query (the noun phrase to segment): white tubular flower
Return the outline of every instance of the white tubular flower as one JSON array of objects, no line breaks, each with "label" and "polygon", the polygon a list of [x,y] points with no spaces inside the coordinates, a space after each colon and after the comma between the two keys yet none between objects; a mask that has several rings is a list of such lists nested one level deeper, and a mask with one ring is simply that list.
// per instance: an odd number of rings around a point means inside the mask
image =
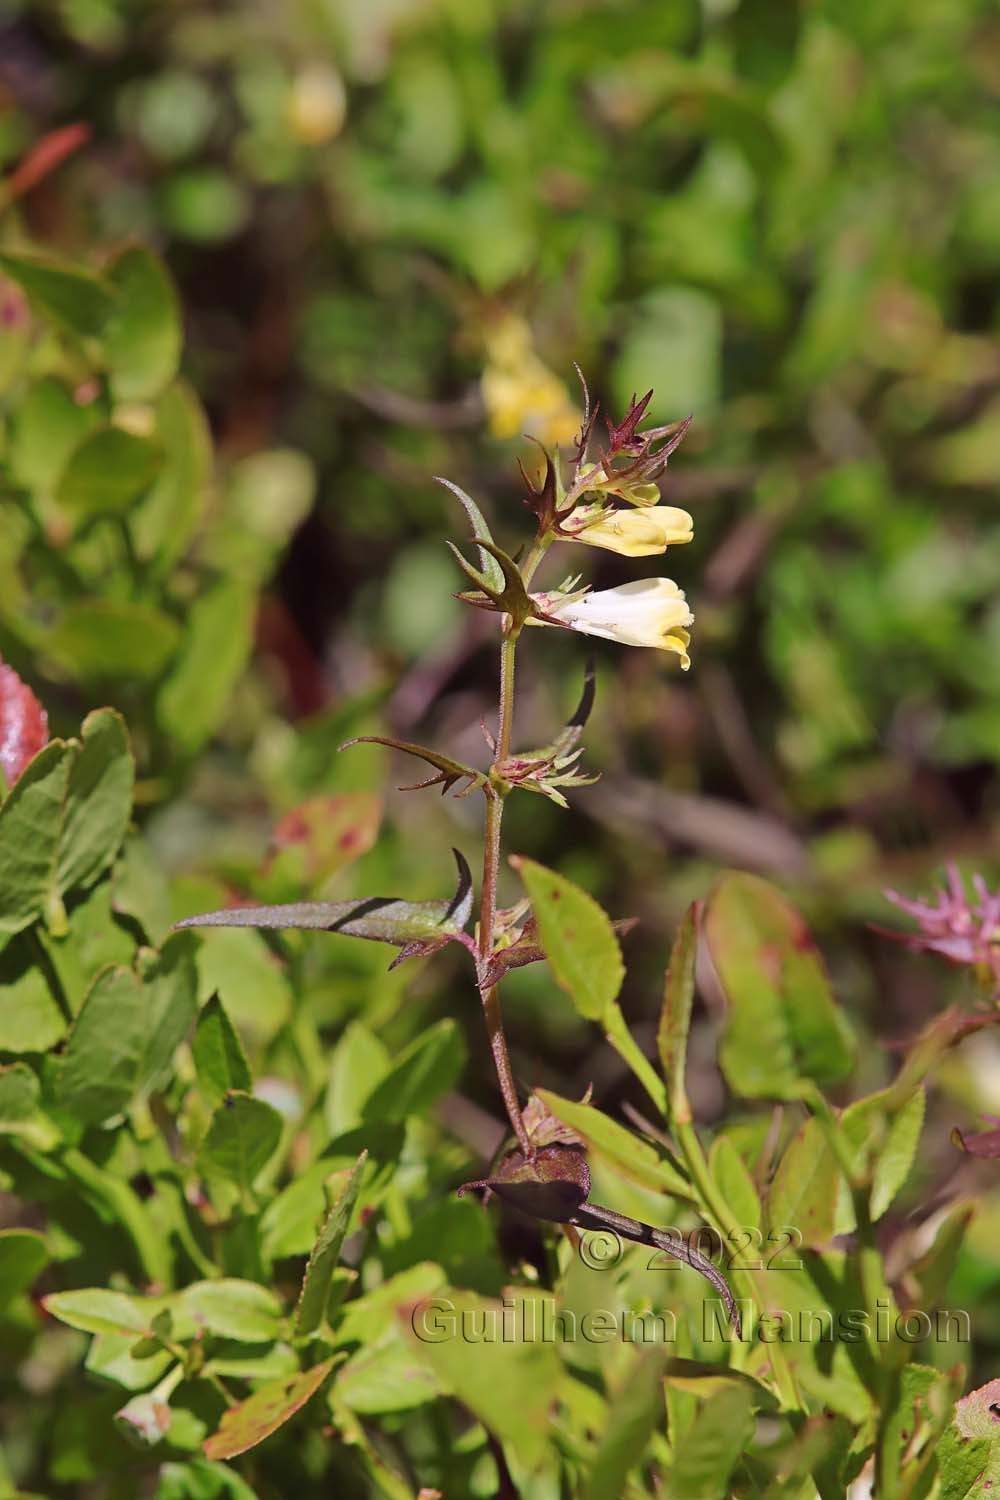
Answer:
[{"label": "white tubular flower", "polygon": [[683,670],[691,666],[687,650],[690,638],[687,628],[694,621],[683,592],[673,580],[664,577],[633,581],[612,589],[564,598],[558,593],[533,596],[544,612],[556,621],[582,633],[614,640],[621,644],[664,650],[678,655]]},{"label": "white tubular flower", "polygon": [[668,546],[690,542],[693,537],[693,519],[689,513],[677,507],[658,505],[640,509],[615,509],[598,505],[578,506],[562,524],[562,538],[612,550],[628,558],[662,554]]}]

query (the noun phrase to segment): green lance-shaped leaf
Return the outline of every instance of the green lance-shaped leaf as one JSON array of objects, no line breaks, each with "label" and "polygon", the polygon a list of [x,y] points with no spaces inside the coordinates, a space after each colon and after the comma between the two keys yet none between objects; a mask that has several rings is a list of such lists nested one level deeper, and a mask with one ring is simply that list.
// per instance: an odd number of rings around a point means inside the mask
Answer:
[{"label": "green lance-shaped leaf", "polygon": [[583,1018],[600,1023],[608,1039],[640,1080],[661,1113],[666,1111],[666,1091],[662,1081],[635,1043],[616,1002],[625,972],[618,940],[612,922],[591,896],[566,878],[529,859],[513,856],[511,862],[521,876],[532,903],[538,936],[557,982],[569,995]]},{"label": "green lance-shaped leaf", "polygon": [[320,1327],[325,1317],[333,1276],[356,1202],[368,1153],[364,1151],[359,1156],[341,1193],[326,1219],[311,1252],[302,1283],[295,1316],[295,1332],[300,1335],[310,1335]]},{"label": "green lance-shaped leaf", "polygon": [[475,501],[455,483],[441,476],[435,476],[436,482],[450,490],[463,506],[472,528],[474,538],[481,544],[479,548],[480,564],[484,577],[493,589],[500,591],[504,588],[504,575],[498,563],[487,549],[487,545],[494,546],[494,540],[484,516]]},{"label": "green lance-shaped leaf", "polygon": [[822,961],[803,920],[776,889],[754,875],[731,873],[722,876],[706,904],[704,929],[711,956],[727,1000],[728,1016],[719,1059],[730,1086],[742,1097],[799,1098],[804,1079],[826,1084],[845,1077],[852,1064],[853,1038],[847,1022],[832,996]]},{"label": "green lance-shaped leaf", "polygon": [[193,916],[178,923],[178,927],[218,926],[327,931],[395,945],[402,949],[390,968],[407,958],[431,954],[451,940],[469,947],[472,941],[464,933],[472,911],[472,880],[470,868],[459,851],[454,850],[458,873],[458,886],[451,900],[406,901],[383,897],[369,897],[337,903],[308,902],[256,907],[240,907]]},{"label": "green lance-shaped leaf", "polygon": [[484,773],[429,748],[394,738],[374,735],[364,735],[350,739],[338,748],[342,751],[357,744],[366,743],[379,744],[421,759],[434,768],[439,774],[426,780],[398,788],[402,791],[423,789],[441,784],[443,795],[460,780],[467,779],[469,784],[457,796],[465,796],[477,787],[486,785],[488,780]]},{"label": "green lance-shaped leaf", "polygon": [[298,1374],[261,1387],[248,1399],[229,1408],[222,1417],[218,1431],[206,1440],[203,1446],[207,1458],[215,1460],[229,1459],[258,1445],[292,1417],[322,1386],[336,1361],[331,1359]]},{"label": "green lance-shaped leaf", "polygon": [[466,1052],[462,1030],[452,1018],[444,1017],[424,1031],[396,1057],[387,1073],[375,1084],[362,1107],[362,1121],[372,1125],[402,1122],[410,1115],[421,1116],[426,1114],[434,1102],[456,1084],[466,1062]]},{"label": "green lance-shaped leaf", "polygon": [[808,1247],[827,1246],[832,1242],[837,1229],[838,1200],[842,1183],[841,1173],[829,1144],[817,1120],[810,1118],[799,1128],[784,1151],[769,1187],[766,1202],[769,1233],[775,1237],[788,1228],[796,1229],[801,1242]]},{"label": "green lance-shaped leaf", "polygon": [[691,1115],[685,1084],[686,1053],[695,985],[695,969],[701,908],[699,903],[694,903],[689,909],[675,937],[665,983],[657,1036],[658,1048],[667,1089],[670,1117],[676,1124],[690,1123]]},{"label": "green lance-shaped leaf", "polygon": [[212,995],[199,1015],[192,1046],[193,1057],[200,1087],[213,1104],[219,1104],[230,1091],[249,1092],[251,1087],[251,1073],[241,1041],[229,1019],[218,995]]},{"label": "green lance-shaped leaf", "polygon": [[21,287],[36,310],[64,331],[81,338],[100,337],[115,307],[115,293],[108,284],[97,277],[74,266],[64,264],[52,259],[5,254],[0,256],[0,269]]}]

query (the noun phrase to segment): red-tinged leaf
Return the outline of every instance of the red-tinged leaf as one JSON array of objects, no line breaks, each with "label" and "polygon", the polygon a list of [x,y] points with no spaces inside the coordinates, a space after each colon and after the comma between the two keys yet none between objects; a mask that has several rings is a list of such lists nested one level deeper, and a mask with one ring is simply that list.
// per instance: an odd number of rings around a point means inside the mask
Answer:
[{"label": "red-tinged leaf", "polygon": [[951,1131],[951,1140],[960,1150],[977,1157],[989,1159],[1000,1158],[1000,1128],[972,1135],[965,1135],[956,1128]]},{"label": "red-tinged leaf", "polygon": [[995,1378],[986,1384],[971,1391],[956,1403],[954,1414],[954,1422],[960,1433],[967,1438],[984,1438],[996,1443],[1000,1430],[1000,1378]]},{"label": "red-tinged leaf", "polygon": [[634,394],[628,410],[621,423],[615,424],[609,418],[605,418],[609,436],[609,447],[612,452],[626,450],[637,442],[637,426],[644,416],[654,393],[651,388],[640,400]]},{"label": "red-tinged leaf", "polygon": [[272,840],[275,850],[268,868],[278,861],[284,866],[290,866],[299,878],[311,882],[322,881],[371,849],[377,835],[382,811],[381,799],[371,793],[345,793],[312,797],[283,816],[275,828]]},{"label": "red-tinged leaf", "polygon": [[92,130],[88,124],[79,122],[55,130],[45,135],[27,154],[7,179],[4,185],[4,197],[10,202],[28,192],[53,171],[67,158],[78,150],[91,138]]},{"label": "red-tinged leaf", "polygon": [[204,1452],[209,1459],[226,1460],[257,1446],[292,1417],[321,1387],[336,1362],[330,1359],[317,1366],[281,1381],[271,1383],[260,1388],[250,1397],[227,1410],[221,1420],[218,1431],[203,1443]]},{"label": "red-tinged leaf", "polygon": [[27,765],[48,741],[48,721],[46,711],[32,692],[11,667],[0,661],[0,770],[8,786],[12,785]]}]

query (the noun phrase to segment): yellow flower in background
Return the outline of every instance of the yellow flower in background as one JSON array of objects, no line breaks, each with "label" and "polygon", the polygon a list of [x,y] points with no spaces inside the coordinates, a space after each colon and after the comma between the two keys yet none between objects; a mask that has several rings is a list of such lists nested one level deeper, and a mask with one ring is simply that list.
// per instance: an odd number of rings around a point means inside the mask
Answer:
[{"label": "yellow flower in background", "polygon": [[[691,664],[687,649],[690,639],[687,627],[693,623],[693,615],[679,586],[670,578],[654,578],[634,581],[609,590],[573,594],[563,599],[558,592],[532,596],[546,615],[578,632],[613,640],[620,644],[664,650],[678,655],[682,669],[687,670]],[[542,618],[527,623],[552,623]]]},{"label": "yellow flower in background", "polygon": [[304,65],[291,81],[287,106],[287,118],[292,135],[305,145],[320,145],[337,136],[345,123],[348,102],[344,83],[339,73],[327,64],[319,62],[311,62]]},{"label": "yellow flower in background", "polygon": [[578,506],[562,524],[562,538],[604,548],[628,557],[636,557],[662,554],[668,546],[686,543],[693,539],[693,519],[689,513],[677,507],[658,505],[636,510],[615,509],[598,505]]},{"label": "yellow flower in background", "polygon": [[565,386],[539,357],[535,349],[530,328],[523,318],[510,314],[486,330],[485,341],[487,362],[481,379],[481,390],[492,436],[507,440],[527,433],[546,446],[571,442],[581,426],[581,414],[569,399]]}]

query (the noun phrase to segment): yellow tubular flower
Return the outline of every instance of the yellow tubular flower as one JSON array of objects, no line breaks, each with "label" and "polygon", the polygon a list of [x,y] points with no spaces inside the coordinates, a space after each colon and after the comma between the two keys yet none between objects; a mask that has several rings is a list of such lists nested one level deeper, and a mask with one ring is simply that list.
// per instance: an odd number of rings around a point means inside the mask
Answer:
[{"label": "yellow tubular flower", "polygon": [[668,546],[690,542],[693,537],[693,519],[689,513],[677,507],[659,505],[635,510],[615,509],[593,505],[578,507],[563,524],[563,532],[572,534],[564,538],[615,551],[624,556],[635,557],[662,554]]},{"label": "yellow tubular flower", "polygon": [[694,621],[683,592],[673,580],[664,577],[633,581],[609,590],[588,593],[580,597],[561,600],[559,593],[536,596],[544,611],[575,631],[616,641],[621,644],[659,649],[678,655],[684,671],[691,665],[687,650],[690,638],[688,628]]}]

